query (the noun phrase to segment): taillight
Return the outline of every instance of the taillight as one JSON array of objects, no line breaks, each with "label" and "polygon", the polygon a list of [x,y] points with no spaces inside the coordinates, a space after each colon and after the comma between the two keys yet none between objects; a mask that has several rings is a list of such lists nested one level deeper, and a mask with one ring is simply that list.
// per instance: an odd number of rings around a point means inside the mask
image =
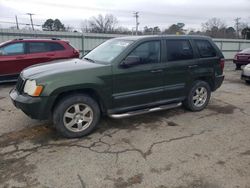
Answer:
[{"label": "taillight", "polygon": [[79,54],[79,50],[74,49],[73,52],[75,54]]},{"label": "taillight", "polygon": [[238,55],[237,54],[234,56],[234,60],[237,60],[238,59]]},{"label": "taillight", "polygon": [[224,57],[223,59],[222,57],[220,60],[220,66],[222,70],[224,69],[225,61]]}]

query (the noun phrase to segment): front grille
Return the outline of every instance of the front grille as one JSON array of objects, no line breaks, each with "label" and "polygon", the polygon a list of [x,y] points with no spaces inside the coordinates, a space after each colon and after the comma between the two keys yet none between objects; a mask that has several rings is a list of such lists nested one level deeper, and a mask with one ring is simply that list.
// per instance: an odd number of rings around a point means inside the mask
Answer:
[{"label": "front grille", "polygon": [[24,86],[25,82],[25,80],[20,76],[19,75],[18,80],[16,86],[16,90],[21,94],[23,91]]}]

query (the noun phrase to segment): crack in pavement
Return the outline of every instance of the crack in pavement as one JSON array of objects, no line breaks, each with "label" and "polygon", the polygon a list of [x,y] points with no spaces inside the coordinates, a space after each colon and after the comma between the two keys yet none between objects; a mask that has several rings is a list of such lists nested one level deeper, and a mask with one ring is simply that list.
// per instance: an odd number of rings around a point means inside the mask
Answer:
[{"label": "crack in pavement", "polygon": [[[116,155],[116,163],[120,154],[128,152],[135,152],[139,153],[142,157],[142,158],[146,160],[148,156],[152,154],[152,151],[155,146],[161,144],[165,143],[169,143],[175,141],[181,140],[201,135],[207,132],[211,132],[211,130],[204,130],[198,133],[193,133],[189,135],[174,138],[166,139],[152,143],[144,153],[142,150],[135,147],[131,144],[129,144],[130,148],[122,149],[124,150],[112,151],[111,149],[112,145],[117,145],[115,144],[111,144],[104,141],[102,139],[108,136],[110,136],[117,133],[120,130],[117,130],[113,132],[108,134],[105,134],[98,139],[98,140],[87,146],[85,145],[80,144],[78,139],[72,143],[49,143],[31,148],[27,149],[18,149],[18,146],[15,146],[16,150],[8,152],[1,154],[3,156],[12,155],[18,152],[25,152],[29,154],[27,154],[21,157],[21,158],[25,158],[38,151],[38,149],[49,149],[55,147],[74,147],[87,149],[90,151],[100,154],[112,154]],[[102,144],[107,146],[107,148],[103,150],[99,150],[95,149],[98,144]]]},{"label": "crack in pavement", "polygon": [[86,188],[86,186],[84,182],[79,174],[77,174],[79,181],[80,179],[81,186],[82,188]]}]

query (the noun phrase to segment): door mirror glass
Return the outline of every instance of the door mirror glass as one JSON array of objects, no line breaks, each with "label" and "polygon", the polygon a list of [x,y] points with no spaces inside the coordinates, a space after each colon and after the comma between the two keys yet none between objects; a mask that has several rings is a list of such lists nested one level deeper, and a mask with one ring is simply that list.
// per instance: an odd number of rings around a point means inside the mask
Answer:
[{"label": "door mirror glass", "polygon": [[132,56],[127,56],[126,59],[123,59],[125,60],[121,63],[122,67],[126,67],[125,68],[140,64],[140,57],[136,56],[134,56],[130,55]]}]

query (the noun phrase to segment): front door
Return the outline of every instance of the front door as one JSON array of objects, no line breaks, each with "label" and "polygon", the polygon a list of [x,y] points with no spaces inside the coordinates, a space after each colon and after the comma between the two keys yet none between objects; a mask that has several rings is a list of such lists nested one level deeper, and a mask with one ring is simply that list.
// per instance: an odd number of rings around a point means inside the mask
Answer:
[{"label": "front door", "polygon": [[129,54],[124,60],[131,58],[138,59],[138,61],[128,65],[114,65],[113,70],[113,108],[122,111],[143,107],[147,104],[149,105],[153,103],[162,99],[163,91],[163,65],[161,62],[161,40],[155,40],[143,42],[137,45]]},{"label": "front door", "polygon": [[27,55],[25,53],[25,43],[23,42],[19,42],[15,43],[7,44],[6,45],[0,48],[0,76],[3,77],[13,77],[13,78],[21,72],[23,68],[23,63],[26,59]]}]

